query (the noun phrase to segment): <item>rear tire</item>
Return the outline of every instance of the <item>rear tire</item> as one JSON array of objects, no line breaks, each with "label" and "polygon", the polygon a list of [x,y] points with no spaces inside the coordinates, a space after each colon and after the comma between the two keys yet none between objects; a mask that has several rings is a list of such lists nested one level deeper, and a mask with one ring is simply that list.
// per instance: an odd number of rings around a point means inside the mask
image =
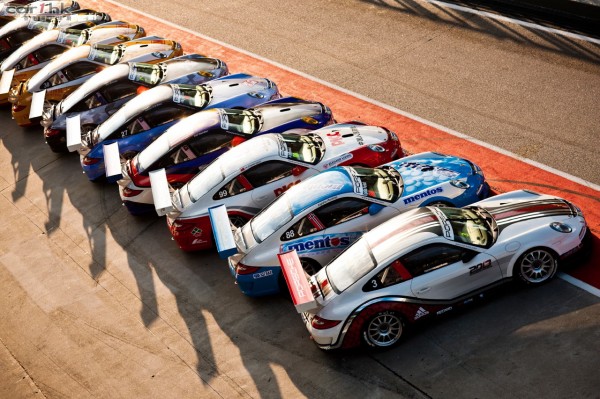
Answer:
[{"label": "rear tire", "polygon": [[404,322],[400,313],[390,310],[378,312],[369,318],[362,327],[361,336],[362,342],[368,347],[376,349],[390,348],[398,344],[402,337],[404,330]]},{"label": "rear tire", "polygon": [[229,219],[231,224],[235,227],[237,228],[241,227],[247,223],[248,221],[248,219],[240,215],[229,215]]},{"label": "rear tire", "polygon": [[307,258],[301,258],[300,261],[303,268],[306,273],[310,276],[311,276],[317,273],[322,267],[319,263],[311,259]]},{"label": "rear tire", "polygon": [[515,273],[520,281],[525,284],[531,286],[537,286],[545,283],[551,280],[556,274],[558,267],[558,259],[554,252],[546,248],[534,248],[527,251],[520,256],[515,265]]}]

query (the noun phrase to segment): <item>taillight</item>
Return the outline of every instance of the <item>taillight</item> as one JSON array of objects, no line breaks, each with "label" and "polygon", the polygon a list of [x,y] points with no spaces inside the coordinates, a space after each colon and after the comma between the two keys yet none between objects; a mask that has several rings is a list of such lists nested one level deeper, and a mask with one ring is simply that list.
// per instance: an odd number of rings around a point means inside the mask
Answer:
[{"label": "taillight", "polygon": [[246,275],[251,274],[256,272],[261,268],[259,267],[248,266],[241,263],[238,263],[236,267],[236,273],[240,275]]},{"label": "taillight", "polygon": [[53,129],[49,129],[44,132],[46,138],[47,137],[52,137],[60,135],[62,131],[61,130]]},{"label": "taillight", "polygon": [[102,160],[99,158],[90,158],[92,157],[85,156],[83,159],[82,163],[87,166],[96,164]]},{"label": "taillight", "polygon": [[311,324],[313,328],[322,330],[331,328],[336,326],[342,322],[339,320],[331,320],[325,319],[315,315],[313,319],[312,320]]},{"label": "taillight", "polygon": [[20,112],[26,109],[26,106],[16,104],[12,106],[12,112],[15,113]]},{"label": "taillight", "polygon": [[142,193],[144,191],[142,190],[138,190],[130,189],[129,187],[125,187],[123,190],[123,196],[126,197],[133,197]]}]

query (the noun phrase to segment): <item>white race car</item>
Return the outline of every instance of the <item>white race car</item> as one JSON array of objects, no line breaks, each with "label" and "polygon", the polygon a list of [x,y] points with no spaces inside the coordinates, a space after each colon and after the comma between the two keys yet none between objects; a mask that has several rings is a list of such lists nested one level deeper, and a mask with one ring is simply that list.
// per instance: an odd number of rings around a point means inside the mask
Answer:
[{"label": "white race car", "polygon": [[[232,248],[240,253],[229,257],[229,267],[243,293],[254,296],[274,294],[285,288],[277,256],[279,252],[296,249],[308,273],[313,274],[367,231],[392,217],[416,207],[428,205],[466,206],[488,196],[488,186],[480,168],[469,161],[461,158],[437,153],[421,153],[390,162],[375,168],[353,167],[334,167],[292,187],[242,227],[235,230],[233,247],[222,245],[217,236],[216,244],[220,254],[230,254]],[[222,226],[227,221],[210,218],[213,226]]]},{"label": "white race car", "polygon": [[407,325],[446,313],[485,296],[486,291],[512,279],[534,286],[550,281],[556,273],[560,262],[583,249],[587,230],[583,215],[576,206],[563,199],[523,190],[495,196],[461,209],[428,207],[416,209],[394,218],[372,230],[312,277],[305,276],[297,256],[292,251],[279,256],[295,304],[316,344],[323,349],[348,348],[363,344],[376,348],[390,347],[398,343]]},{"label": "white race car", "polygon": [[[115,166],[116,171],[120,171],[119,190],[123,203],[132,214],[144,214],[155,210],[149,177],[151,171],[164,168],[169,185],[174,189],[181,187],[217,158],[235,146],[256,136],[269,133],[304,133],[332,124],[333,116],[330,109],[321,103],[308,101],[293,97],[285,97],[265,103],[247,110],[220,108],[202,111],[183,119],[169,128],[155,141],[121,167]],[[107,176],[109,181],[113,180],[112,176]]]},{"label": "white race car", "polygon": [[[225,153],[172,195],[174,210],[166,216],[171,233],[181,249],[188,251],[206,249],[213,246],[213,239],[208,212],[208,208],[220,204],[226,204],[230,220],[234,226],[240,227],[277,197],[293,186],[308,178],[337,165],[355,165],[376,166],[402,156],[402,150],[395,134],[380,127],[349,124],[334,124],[305,135],[289,134],[267,134],[248,140]],[[348,138],[340,145],[333,146],[329,138],[336,131]]]}]

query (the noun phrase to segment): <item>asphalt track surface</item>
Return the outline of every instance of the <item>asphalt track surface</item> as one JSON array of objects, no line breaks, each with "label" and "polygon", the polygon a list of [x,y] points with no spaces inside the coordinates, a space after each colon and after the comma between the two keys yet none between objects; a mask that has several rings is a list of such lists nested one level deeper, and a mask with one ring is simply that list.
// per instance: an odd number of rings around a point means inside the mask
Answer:
[{"label": "asphalt track surface", "polygon": [[[313,346],[291,304],[283,298],[249,299],[239,293],[223,263],[214,253],[184,254],[175,247],[162,220],[130,217],[120,205],[115,186],[90,184],[81,174],[77,158],[52,154],[43,144],[40,128],[21,130],[0,110],[0,154],[0,310],[0,397],[341,397],[557,397],[597,397],[600,387],[597,373],[600,355],[600,299],[560,279],[533,291],[510,287],[477,307],[419,329],[398,348],[383,353],[324,353]],[[464,133],[598,184],[597,131],[598,66],[585,54],[570,54],[516,41],[508,43],[478,30],[449,25],[434,18],[359,2],[307,2],[281,9],[280,3],[248,2],[225,6],[207,1],[195,6],[173,2],[155,15],[194,22],[189,28],[262,55]],[[378,106],[292,74],[286,70],[106,3],[89,2],[84,3],[145,26],[148,32],[177,38],[188,52],[193,50],[224,59],[233,71],[248,71],[274,79],[285,93],[320,99],[331,106],[338,120],[355,119],[389,126],[399,133],[406,148],[412,152],[435,149],[469,157],[482,166],[496,191],[527,187],[568,197],[583,207],[591,227],[598,236],[598,191],[592,186],[574,182]],[[408,55],[389,67],[401,65],[408,83],[420,68],[417,58],[450,59],[464,83],[484,79],[468,67],[481,68],[492,90],[473,99],[476,83],[451,88],[439,81],[449,65],[431,64],[413,105],[410,90],[389,91],[393,82],[363,68],[388,53],[383,47],[361,45],[351,27],[333,20],[348,21],[348,12],[368,20],[372,17],[391,19],[403,41],[377,35],[381,42],[402,43]],[[569,167],[539,155],[555,153],[556,161],[575,148],[587,155],[589,162]],[[309,16],[350,31],[331,42],[334,33],[312,29],[305,22]],[[529,79],[498,78],[497,66],[507,63],[515,70],[530,69]],[[560,113],[550,121],[537,119],[541,115],[523,109],[530,105]],[[598,266],[592,261],[576,270],[592,283]],[[509,147],[524,134],[523,143],[539,145],[526,154]],[[276,35],[299,40],[281,42],[255,39],[277,31]],[[530,78],[549,83],[528,93]],[[477,131],[493,131],[496,125],[505,127],[491,136],[476,136]],[[438,35],[425,42],[422,29],[440,31]],[[419,2],[397,2],[393,5],[418,9]],[[135,2],[136,7],[152,13],[152,3]],[[443,42],[451,35],[463,41],[451,46]],[[565,118],[572,134],[558,133]],[[324,51],[319,45],[333,46],[343,54]],[[566,96],[562,103],[542,89]],[[286,61],[270,53],[294,55]],[[494,96],[504,89],[510,99]],[[299,68],[305,61],[315,70]],[[568,46],[588,48],[585,42]],[[311,56],[324,59],[313,65]],[[376,29],[390,27],[372,22]],[[414,29],[400,29],[404,22]]]}]

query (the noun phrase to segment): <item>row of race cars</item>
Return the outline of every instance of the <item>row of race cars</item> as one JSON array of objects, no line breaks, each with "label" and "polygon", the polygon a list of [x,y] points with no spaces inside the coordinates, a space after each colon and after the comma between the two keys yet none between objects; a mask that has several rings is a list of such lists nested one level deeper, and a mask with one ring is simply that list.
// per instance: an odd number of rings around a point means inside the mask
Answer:
[{"label": "row of race cars", "polygon": [[133,215],[155,212],[165,217],[174,241],[185,251],[207,250],[217,246],[242,292],[253,297],[289,292],[315,343],[325,349],[365,345],[379,349],[397,344],[408,325],[457,309],[482,297],[486,291],[512,279],[534,286],[552,279],[562,261],[580,252],[590,236],[581,210],[566,200],[525,190],[491,196],[482,169],[467,159],[431,152],[406,156],[397,134],[383,127],[368,126],[358,122],[336,123],[331,109],[320,102],[281,96],[277,85],[268,79],[241,73],[230,75],[225,61],[197,54],[184,54],[179,42],[147,35],[142,26],[112,19],[106,13],[80,9],[75,1],[42,2],[56,13],[39,12],[41,3],[3,3],[0,12],[0,103],[11,103],[12,118],[21,126],[42,123],[46,144],[55,152],[79,151],[82,169],[91,181],[116,182],[123,203]]}]

